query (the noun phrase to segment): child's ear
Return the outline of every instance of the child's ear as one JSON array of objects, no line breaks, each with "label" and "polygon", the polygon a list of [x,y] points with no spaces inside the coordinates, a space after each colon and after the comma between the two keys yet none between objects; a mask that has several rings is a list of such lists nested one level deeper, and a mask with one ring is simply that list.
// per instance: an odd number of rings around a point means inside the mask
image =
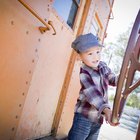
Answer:
[{"label": "child's ear", "polygon": [[81,61],[81,58],[79,54],[77,54],[77,58],[76,59],[77,61]]}]

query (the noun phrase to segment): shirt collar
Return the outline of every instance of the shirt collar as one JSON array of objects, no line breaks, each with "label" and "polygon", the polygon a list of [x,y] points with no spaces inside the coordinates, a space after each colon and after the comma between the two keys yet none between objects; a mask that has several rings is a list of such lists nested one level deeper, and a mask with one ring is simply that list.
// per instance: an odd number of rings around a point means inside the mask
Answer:
[{"label": "shirt collar", "polygon": [[93,71],[100,71],[103,67],[103,62],[101,60],[98,66],[98,70],[94,70],[93,68],[89,67],[83,63],[82,66],[82,68],[91,74],[92,74]]}]

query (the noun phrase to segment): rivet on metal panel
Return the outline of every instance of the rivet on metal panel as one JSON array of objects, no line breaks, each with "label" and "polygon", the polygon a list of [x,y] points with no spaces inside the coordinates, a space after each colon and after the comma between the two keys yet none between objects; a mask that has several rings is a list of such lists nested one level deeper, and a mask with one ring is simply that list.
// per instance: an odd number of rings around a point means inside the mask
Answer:
[{"label": "rivet on metal panel", "polygon": [[14,127],[10,130],[14,131],[15,129],[15,127]]},{"label": "rivet on metal panel", "polygon": [[38,52],[38,49],[35,49],[35,52]]},{"label": "rivet on metal panel", "polygon": [[40,42],[41,40],[39,37],[38,41]]},{"label": "rivet on metal panel", "polygon": [[29,70],[29,74],[31,74],[31,70]]},{"label": "rivet on metal panel", "polygon": [[26,34],[29,34],[29,31],[26,31]]},{"label": "rivet on metal panel", "polygon": [[33,63],[36,61],[33,59],[32,62]]},{"label": "rivet on metal panel", "polygon": [[14,21],[11,21],[11,25],[14,25]]},{"label": "rivet on metal panel", "polygon": [[39,97],[37,100],[37,104],[39,101]]}]

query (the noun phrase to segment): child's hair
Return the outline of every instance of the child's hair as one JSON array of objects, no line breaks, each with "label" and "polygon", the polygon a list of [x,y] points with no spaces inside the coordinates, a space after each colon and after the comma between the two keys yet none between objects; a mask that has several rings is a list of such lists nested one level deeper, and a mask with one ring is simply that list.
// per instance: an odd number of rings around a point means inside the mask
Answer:
[{"label": "child's hair", "polygon": [[104,46],[100,44],[98,38],[94,35],[92,33],[88,33],[88,34],[81,35],[76,38],[72,43],[71,47],[78,53],[84,52],[88,49],[95,46],[103,47]]}]

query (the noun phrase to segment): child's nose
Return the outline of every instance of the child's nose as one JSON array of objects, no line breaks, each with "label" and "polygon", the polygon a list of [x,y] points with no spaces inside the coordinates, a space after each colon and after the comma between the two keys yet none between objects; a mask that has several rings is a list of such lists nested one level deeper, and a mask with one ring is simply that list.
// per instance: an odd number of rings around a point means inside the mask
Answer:
[{"label": "child's nose", "polygon": [[96,55],[92,57],[95,59],[99,59],[99,57],[100,56]]}]

